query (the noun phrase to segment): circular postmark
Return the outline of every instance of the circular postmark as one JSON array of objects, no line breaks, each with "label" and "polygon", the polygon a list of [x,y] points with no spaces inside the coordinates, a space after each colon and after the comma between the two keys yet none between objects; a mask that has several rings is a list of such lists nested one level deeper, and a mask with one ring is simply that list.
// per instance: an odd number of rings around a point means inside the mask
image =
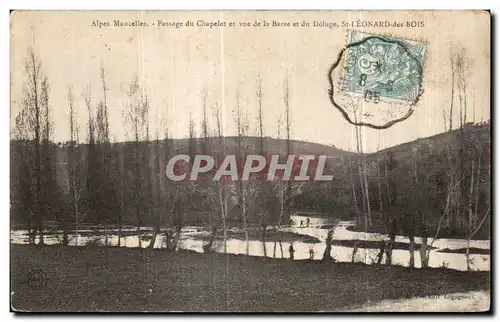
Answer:
[{"label": "circular postmark", "polygon": [[352,124],[380,129],[387,128],[398,122],[405,120],[412,114],[422,92],[423,70],[423,61],[426,48],[425,44],[421,42],[397,39],[393,37],[376,35],[355,31],[349,31],[347,46],[340,52],[336,62],[331,67],[328,74],[330,86],[329,93],[331,102],[343,115]]},{"label": "circular postmark", "polygon": [[27,276],[27,284],[33,289],[38,290],[46,286],[48,281],[48,278],[46,273],[41,269],[32,269],[34,270],[30,270]]}]

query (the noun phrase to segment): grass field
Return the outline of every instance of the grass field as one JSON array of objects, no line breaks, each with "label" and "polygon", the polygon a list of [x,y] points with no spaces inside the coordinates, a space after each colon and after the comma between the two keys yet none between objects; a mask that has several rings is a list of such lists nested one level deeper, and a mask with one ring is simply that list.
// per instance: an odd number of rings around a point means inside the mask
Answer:
[{"label": "grass field", "polygon": [[[11,308],[16,311],[263,311],[338,311],[386,300],[400,298],[427,297],[432,295],[485,290],[489,290],[490,272],[463,272],[445,269],[412,269],[395,266],[370,266],[358,263],[323,263],[319,261],[293,261],[286,259],[274,259],[236,255],[212,254],[200,254],[189,252],[168,252],[157,249],[108,248],[107,255],[104,248],[92,247],[47,246],[42,248],[26,245],[11,245]],[[40,289],[32,289],[27,280],[29,271],[39,268],[46,273],[48,280],[46,285]]]}]

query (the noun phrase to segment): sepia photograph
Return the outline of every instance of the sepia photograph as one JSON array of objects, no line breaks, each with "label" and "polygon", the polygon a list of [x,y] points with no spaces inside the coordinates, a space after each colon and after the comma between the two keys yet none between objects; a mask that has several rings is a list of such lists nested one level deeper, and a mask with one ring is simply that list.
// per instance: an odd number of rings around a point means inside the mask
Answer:
[{"label": "sepia photograph", "polygon": [[244,10],[118,11],[11,10],[10,14],[10,126],[9,151],[10,310],[16,314],[46,312],[111,312],[115,313],[230,312],[489,312],[491,308],[492,159],[491,96],[491,12],[484,10],[425,11]]}]

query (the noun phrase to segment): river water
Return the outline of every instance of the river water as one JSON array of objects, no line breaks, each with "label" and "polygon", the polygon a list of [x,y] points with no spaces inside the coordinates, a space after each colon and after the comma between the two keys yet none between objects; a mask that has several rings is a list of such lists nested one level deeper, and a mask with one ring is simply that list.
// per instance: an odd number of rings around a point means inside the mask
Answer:
[{"label": "river water", "polygon": [[[326,246],[325,241],[329,229],[321,227],[328,225],[335,225],[333,237],[336,240],[355,240],[372,241],[389,240],[387,234],[356,232],[347,229],[353,222],[346,221],[334,222],[327,217],[292,215],[293,224],[279,229],[282,231],[315,237],[320,241],[316,243],[309,243],[301,241],[293,241],[294,255],[295,260],[310,259],[312,249],[314,260],[322,259]],[[430,253],[429,267],[445,267],[458,270],[467,270],[465,254],[457,253],[444,253],[439,251],[446,249],[458,249],[466,247],[466,239],[457,239],[444,238],[436,240]],[[206,242],[206,235],[210,233],[204,227],[184,227],[178,244],[179,248],[203,253],[203,246]],[[82,246],[91,241],[104,244],[104,230],[79,230],[78,239],[74,233],[69,237],[69,244]],[[289,250],[290,242],[284,239],[281,247],[271,240],[265,243],[266,250],[265,254],[269,257],[290,258]],[[352,259],[353,247],[332,245],[331,255],[336,261],[349,263]],[[471,269],[485,271],[490,271],[490,256],[481,254],[471,254]],[[355,261],[373,264],[376,260],[379,250],[375,249],[359,248],[355,256]],[[227,238],[227,252],[233,254],[246,254],[247,248],[247,241],[234,238]],[[392,257],[393,265],[408,266],[410,256],[407,250],[394,249]],[[129,235],[121,238],[121,247],[138,247],[138,237],[132,234],[137,228],[129,228],[121,230]],[[248,255],[253,256],[264,256],[264,246],[262,241],[254,239],[248,242]],[[12,230],[11,235],[11,243],[20,244],[28,243],[27,230]],[[471,240],[470,247],[490,250],[490,244],[489,240]],[[118,230],[108,230],[108,245],[115,247],[118,243]],[[61,232],[45,236],[45,244],[57,244],[61,242]],[[165,236],[161,234],[157,237],[154,248],[163,248]],[[219,240],[214,245],[215,252],[224,252],[224,243]],[[407,236],[396,236],[396,242],[410,244]],[[420,267],[420,253],[415,250],[415,261],[416,267]],[[415,243],[421,243],[422,239],[416,236]],[[304,227],[308,217],[310,221],[308,227]],[[151,231],[151,227],[143,227],[142,230]],[[142,242],[144,248],[150,242]],[[432,240],[428,240],[429,246]],[[235,232],[239,229],[233,228]],[[382,261],[385,262],[385,255]]]}]

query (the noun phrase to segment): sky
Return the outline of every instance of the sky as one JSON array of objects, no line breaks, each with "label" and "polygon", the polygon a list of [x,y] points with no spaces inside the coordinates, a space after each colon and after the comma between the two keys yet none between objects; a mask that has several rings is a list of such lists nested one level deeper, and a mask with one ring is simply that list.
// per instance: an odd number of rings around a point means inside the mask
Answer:
[{"label": "sky", "polygon": [[[490,24],[487,12],[431,11],[405,12],[396,11],[378,12],[336,11],[275,12],[267,11],[244,12],[236,11],[151,11],[147,12],[121,11],[46,11],[42,12],[16,11],[11,16],[11,123],[22,107],[23,87],[26,79],[24,64],[29,47],[33,48],[41,61],[43,71],[50,83],[50,101],[54,126],[54,141],[66,141],[69,137],[67,90],[72,85],[82,138],[86,137],[87,113],[81,93],[90,87],[94,109],[103,96],[100,80],[100,67],[105,69],[111,134],[113,141],[130,140],[131,129],[124,121],[124,110],[127,105],[127,93],[135,74],[151,103],[150,118],[151,133],[167,124],[171,137],[182,138],[188,136],[190,116],[199,128],[202,115],[203,93],[206,92],[207,106],[220,106],[224,135],[235,135],[234,109],[239,103],[247,115],[250,136],[258,134],[256,88],[258,75],[262,79],[264,135],[274,137],[278,136],[278,120],[284,117],[284,83],[287,78],[290,90],[291,134],[293,139],[332,145],[345,150],[355,147],[355,129],[329,101],[327,72],[346,42],[348,28],[312,27],[314,21],[331,23],[381,21],[423,21],[426,26],[417,28],[355,27],[360,31],[420,41],[426,44],[423,78],[423,93],[410,118],[385,130],[378,130],[362,127],[363,147],[369,152],[444,132],[443,110],[450,107],[451,78],[450,51],[462,51],[469,62],[467,121],[490,119]],[[112,27],[114,20],[147,22],[149,27]],[[196,24],[191,27],[158,27],[158,20],[185,23],[189,20]],[[310,22],[310,27],[272,27],[272,22]],[[226,21],[226,27],[195,26],[199,20],[206,22]],[[241,27],[239,22],[260,22],[261,26]],[[112,26],[99,28],[91,25],[108,21]],[[453,124],[458,125],[458,114],[456,110]],[[262,27],[264,19],[271,27]]]}]

